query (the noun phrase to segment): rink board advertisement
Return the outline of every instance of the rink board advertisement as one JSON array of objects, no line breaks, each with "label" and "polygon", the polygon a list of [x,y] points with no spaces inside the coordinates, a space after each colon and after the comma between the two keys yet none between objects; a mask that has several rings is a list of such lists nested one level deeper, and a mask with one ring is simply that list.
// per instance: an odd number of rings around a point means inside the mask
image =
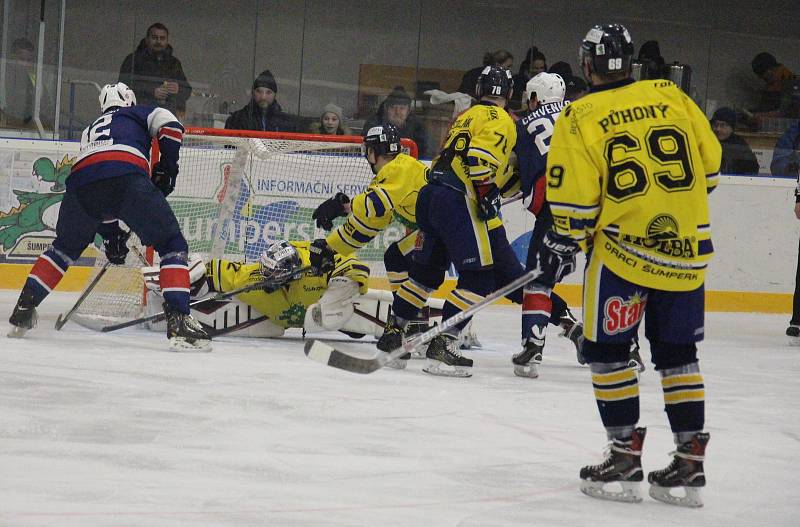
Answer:
[{"label": "rink board advertisement", "polygon": [[[230,258],[255,260],[267,244],[278,239],[309,240],[324,236],[325,232],[315,227],[310,215],[321,201],[340,191],[352,197],[365,189],[372,175],[361,156],[319,153],[281,154],[264,159],[247,156],[239,196],[226,204],[233,209],[224,210],[231,180],[236,150],[203,146],[182,148],[178,185],[169,199],[191,249],[208,253],[220,227],[225,238],[224,255]],[[759,177],[724,177],[717,191],[711,196],[712,236],[716,252],[707,277],[707,290],[719,292],[720,301],[708,306],[722,309],[732,301],[737,309],[763,311],[782,311],[790,309],[800,224],[793,216],[793,181]],[[18,287],[37,256],[52,242],[65,181],[78,150],[78,143],[11,139],[0,139],[0,267],[0,287]],[[510,242],[523,262],[533,218],[518,201],[502,210]],[[381,257],[387,246],[405,234],[405,226],[394,223],[359,253],[379,277],[386,276]],[[583,257],[579,256],[579,270],[565,280],[568,300],[578,304]],[[64,289],[79,289],[89,271],[77,267],[65,277]],[[83,255],[78,265],[92,266],[97,251],[91,246]],[[742,296],[736,292],[764,292],[760,295]],[[228,218],[221,226],[219,217]]]}]

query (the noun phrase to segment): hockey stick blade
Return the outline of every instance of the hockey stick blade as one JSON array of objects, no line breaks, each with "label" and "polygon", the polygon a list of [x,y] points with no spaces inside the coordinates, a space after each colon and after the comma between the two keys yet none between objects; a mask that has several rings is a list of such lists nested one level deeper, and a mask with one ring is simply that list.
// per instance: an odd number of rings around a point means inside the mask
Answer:
[{"label": "hockey stick blade", "polygon": [[320,340],[312,339],[305,343],[304,352],[310,359],[332,367],[359,374],[368,374],[378,370],[390,362],[408,353],[412,353],[435,337],[458,324],[494,302],[498,299],[525,285],[540,274],[540,270],[536,269],[526,273],[507,285],[495,291],[467,309],[459,312],[452,317],[424,332],[410,339],[399,348],[390,353],[378,352],[373,357],[367,358],[356,357],[331,345]]},{"label": "hockey stick blade", "polygon": [[[251,291],[271,286],[280,286],[287,282],[284,281],[279,283],[272,280],[262,280],[262,281],[244,286],[234,290],[226,292],[222,292],[210,297],[190,302],[189,307],[191,308],[205,303],[222,300]],[[110,332],[148,322],[159,321],[165,318],[165,312],[161,312],[118,324],[105,326],[100,329],[101,332]],[[298,277],[303,275],[311,270],[311,266],[306,266],[294,272]]]}]

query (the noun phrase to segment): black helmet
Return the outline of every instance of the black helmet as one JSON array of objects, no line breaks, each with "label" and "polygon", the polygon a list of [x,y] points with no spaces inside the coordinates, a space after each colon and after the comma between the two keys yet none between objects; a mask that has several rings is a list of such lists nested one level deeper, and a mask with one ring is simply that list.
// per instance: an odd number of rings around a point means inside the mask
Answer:
[{"label": "black helmet", "polygon": [[375,126],[370,128],[364,137],[363,152],[366,156],[367,147],[373,149],[375,155],[394,155],[401,152],[400,135],[396,127],[388,122],[384,124]]},{"label": "black helmet", "polygon": [[591,28],[582,42],[579,51],[579,61],[583,72],[583,64],[588,64],[590,72],[602,75],[617,73],[630,73],[632,59],[634,52],[634,46],[628,30],[622,24],[607,24],[602,26],[598,25]]},{"label": "black helmet", "polygon": [[486,66],[479,75],[475,91],[478,99],[484,96],[495,96],[504,97],[509,100],[512,95],[514,85],[513,78],[510,70],[495,66]]}]

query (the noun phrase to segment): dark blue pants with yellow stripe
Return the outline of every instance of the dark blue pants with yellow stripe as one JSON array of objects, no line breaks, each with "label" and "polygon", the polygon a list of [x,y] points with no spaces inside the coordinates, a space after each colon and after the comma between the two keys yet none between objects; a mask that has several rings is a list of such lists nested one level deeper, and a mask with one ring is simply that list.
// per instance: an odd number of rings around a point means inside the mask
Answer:
[{"label": "dark blue pants with yellow stripe", "polygon": [[704,338],[704,287],[689,291],[665,291],[644,287],[625,280],[611,272],[599,259],[590,257],[587,263],[584,285],[584,334],[586,338],[582,351],[591,368],[595,396],[601,417],[610,439],[628,439],[639,419],[639,391],[637,371],[628,367],[629,350],[643,317],[645,321],[645,335],[650,343],[653,365],[660,372],[666,413],[677,445],[690,440],[694,433],[702,431],[704,426],[704,381],[699,368],[696,343]]},{"label": "dark blue pants with yellow stripe", "polygon": [[[445,320],[473,305],[495,290],[497,283],[510,281],[523,274],[524,270],[511,250],[502,227],[490,230],[486,221],[479,218],[474,201],[458,191],[446,186],[429,184],[421,190],[417,200],[416,217],[420,229],[408,278],[397,291],[393,308],[396,315],[403,319],[410,320],[416,317],[432,292],[443,283],[446,271],[452,263],[459,275],[456,288],[447,296],[442,315]],[[465,320],[450,332],[454,335],[470,321]]]}]

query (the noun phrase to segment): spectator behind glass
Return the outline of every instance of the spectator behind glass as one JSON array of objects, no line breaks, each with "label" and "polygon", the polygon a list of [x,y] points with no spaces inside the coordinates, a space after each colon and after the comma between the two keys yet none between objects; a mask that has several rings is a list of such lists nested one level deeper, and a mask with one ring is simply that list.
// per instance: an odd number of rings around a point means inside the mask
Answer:
[{"label": "spectator behind glass", "polygon": [[800,122],[795,122],[778,140],[775,146],[772,160],[770,168],[773,175],[779,177],[798,177],[800,165],[800,133]]},{"label": "spectator behind glass", "polygon": [[637,60],[642,66],[642,79],[658,79],[664,77],[665,59],[661,56],[659,43],[654,40],[644,42],[640,48]]},{"label": "spectator behind glass", "polygon": [[488,52],[484,55],[482,66],[468,70],[463,76],[459,87],[458,92],[467,94],[477,100],[475,90],[479,75],[486,66],[496,66],[509,69],[513,66],[513,55],[506,50],[501,49],[493,52]]},{"label": "spectator behind glass", "polygon": [[756,157],[745,139],[735,133],[736,121],[736,111],[727,107],[722,107],[716,110],[711,120],[712,128],[722,147],[722,158],[720,168],[720,174],[758,174],[759,166]]},{"label": "spectator behind glass", "polygon": [[371,127],[386,123],[391,123],[397,128],[401,138],[410,138],[416,142],[419,153],[419,158],[427,158],[427,135],[423,125],[411,112],[411,98],[402,86],[397,86],[381,104],[376,113],[366,121],[363,130],[365,136]]},{"label": "spectator behind glass", "polygon": [[185,76],[180,60],[173,55],[173,49],[169,42],[169,33],[167,27],[157,21],[148,28],[146,37],[142,39],[135,51],[126,57],[120,69],[119,81],[125,83],[134,91],[139,105],[149,104],[166,108],[181,117],[185,113],[187,100],[193,91]]},{"label": "spectator behind glass", "polygon": [[530,79],[542,72],[547,71],[547,65],[545,56],[540,52],[536,46],[532,46],[527,52],[524,61],[520,64],[519,73],[513,78],[515,87],[508,105],[511,109],[518,109],[527,110],[526,106],[522,101],[522,94],[527,83]]},{"label": "spectator behind glass", "polygon": [[229,116],[225,124],[225,129],[264,131],[276,131],[293,132],[297,131],[297,121],[293,116],[284,113],[277,99],[278,86],[273,75],[268,69],[260,73],[253,83],[250,102],[246,105]]},{"label": "spectator behind glass", "polygon": [[343,123],[343,115],[342,108],[332,103],[328,103],[323,109],[323,113],[318,121],[313,122],[310,126],[310,132],[315,134],[338,135],[351,135],[351,131]]},{"label": "spectator behind glass", "polygon": [[793,73],[782,64],[778,63],[776,58],[771,54],[766,52],[762,52],[755,56],[751,63],[752,69],[755,74],[764,81],[765,85],[761,93],[760,99],[757,107],[752,110],[755,112],[771,112],[779,110],[781,103],[781,93],[783,89],[784,81],[792,77]]},{"label": "spectator behind glass", "polygon": [[35,88],[35,67],[34,60],[35,50],[33,44],[25,38],[19,38],[12,43],[6,70],[6,101],[0,101],[0,111],[2,109],[3,125],[12,128],[28,128],[34,126],[33,119]]}]

